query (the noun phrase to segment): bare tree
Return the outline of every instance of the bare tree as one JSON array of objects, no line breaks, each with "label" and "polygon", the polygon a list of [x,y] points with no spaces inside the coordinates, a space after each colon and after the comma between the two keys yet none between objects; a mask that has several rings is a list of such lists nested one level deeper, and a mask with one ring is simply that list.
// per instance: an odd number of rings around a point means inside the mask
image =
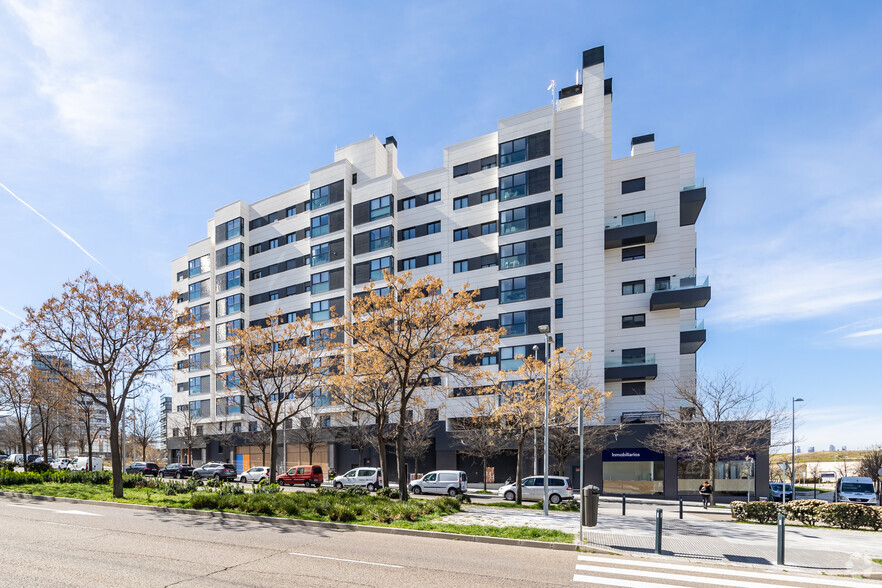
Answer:
[{"label": "bare tree", "polygon": [[[404,425],[405,429],[403,437],[403,448],[405,458],[410,458],[414,460],[414,473],[419,473],[418,461],[433,444],[432,428],[434,424],[434,420],[426,409],[420,408],[414,408],[409,418],[405,421]],[[398,426],[402,426],[400,422]]]},{"label": "bare tree", "polygon": [[147,461],[147,448],[158,439],[161,430],[159,419],[158,412],[154,404],[149,397],[145,397],[135,402],[131,410],[130,425],[129,431],[131,440],[134,445],[140,447],[143,461]]},{"label": "bare tree", "polygon": [[93,396],[83,394],[77,391],[73,396],[74,417],[81,428],[81,439],[84,443],[87,450],[89,461],[89,470],[92,470],[93,449],[95,441],[105,432],[105,422],[100,413],[101,409],[99,405],[94,401]]},{"label": "bare tree", "polygon": [[187,450],[187,458],[181,457],[182,463],[193,464],[193,449],[204,447],[204,436],[197,433],[197,418],[186,406],[184,410],[169,414],[169,419],[178,430],[182,441]]},{"label": "bare tree", "polygon": [[261,465],[266,466],[267,462],[266,456],[267,450],[270,447],[271,437],[270,433],[263,423],[257,422],[257,428],[251,431],[250,434],[251,444],[260,448],[262,453],[262,460]]},{"label": "bare tree", "polygon": [[31,382],[32,367],[26,359],[24,355],[13,349],[11,344],[0,341],[0,352],[4,358],[4,366],[0,374],[0,406],[9,412],[10,419],[16,431],[17,443],[20,443],[22,453],[26,455],[28,451],[28,440],[39,426],[39,419],[34,416],[34,406]]},{"label": "bare tree", "polygon": [[236,441],[241,438],[241,433],[233,431],[233,423],[228,421],[219,421],[213,425],[211,435],[225,451],[224,456],[224,460],[229,461],[233,461],[233,453]]},{"label": "bare tree", "polygon": [[355,422],[346,428],[343,437],[352,447],[358,451],[358,467],[364,464],[364,453],[366,449],[372,446],[376,436],[372,430],[372,426],[368,422],[368,416],[354,410],[354,416]]},{"label": "bare tree", "polygon": [[300,425],[297,429],[292,429],[293,440],[305,446],[309,456],[308,460],[311,465],[313,462],[313,456],[316,449],[321,443],[326,442],[330,439],[330,435],[328,427],[324,426],[322,418],[314,413],[309,417],[304,417],[300,418]]},{"label": "bare tree", "polygon": [[488,461],[505,451],[506,440],[498,421],[492,417],[495,406],[495,397],[487,398],[473,397],[471,417],[456,419],[453,436],[461,450],[464,454],[482,461],[482,470],[483,490],[487,492],[487,479]]},{"label": "bare tree", "polygon": [[[702,464],[712,486],[716,486],[715,464],[725,457],[753,454],[770,446],[772,430],[777,428],[789,413],[776,403],[762,388],[743,386],[735,373],[722,373],[712,379],[706,377],[676,382],[672,395],[654,402],[654,408],[664,417],[657,431],[645,438],[645,445],[649,448],[669,455],[686,456]],[[711,505],[715,504],[715,495],[711,494]]]},{"label": "bare tree", "polygon": [[858,470],[858,475],[868,477],[874,480],[880,487],[880,491],[877,491],[877,494],[882,494],[882,484],[879,480],[879,472],[882,472],[882,445],[873,445],[862,455]]}]

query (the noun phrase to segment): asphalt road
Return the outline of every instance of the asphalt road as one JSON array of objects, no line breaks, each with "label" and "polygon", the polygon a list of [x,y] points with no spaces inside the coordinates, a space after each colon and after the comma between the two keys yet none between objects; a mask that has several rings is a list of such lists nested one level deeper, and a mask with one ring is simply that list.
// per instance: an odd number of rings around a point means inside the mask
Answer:
[{"label": "asphalt road", "polygon": [[5,497],[0,499],[0,586],[380,586],[524,586],[556,586],[572,584],[576,556],[574,552],[337,530],[144,511],[96,505]]}]

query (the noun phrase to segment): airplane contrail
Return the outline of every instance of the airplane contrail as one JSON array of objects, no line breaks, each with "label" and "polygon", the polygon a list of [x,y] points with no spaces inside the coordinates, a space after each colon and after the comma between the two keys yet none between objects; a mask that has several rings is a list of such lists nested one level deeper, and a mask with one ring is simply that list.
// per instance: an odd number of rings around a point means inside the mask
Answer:
[{"label": "airplane contrail", "polygon": [[101,262],[81,245],[70,235],[18,196],[0,181],[0,186],[22,204],[51,226],[64,237],[70,241],[86,255],[115,277],[118,281],[123,282],[122,278],[118,276],[109,268]]},{"label": "airplane contrail", "polygon": [[11,311],[7,309],[2,306],[0,306],[0,311],[4,312],[12,316],[20,321],[24,322],[24,319]]}]

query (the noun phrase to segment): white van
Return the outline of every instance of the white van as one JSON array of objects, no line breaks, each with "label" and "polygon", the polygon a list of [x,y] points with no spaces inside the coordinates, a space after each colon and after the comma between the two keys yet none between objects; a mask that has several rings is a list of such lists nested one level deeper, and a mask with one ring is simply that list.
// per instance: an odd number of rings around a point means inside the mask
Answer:
[{"label": "white van", "polygon": [[380,468],[360,467],[351,470],[334,478],[333,484],[335,488],[340,489],[344,487],[360,486],[365,487],[368,491],[373,492],[382,487],[382,477]]},{"label": "white van", "polygon": [[834,493],[834,502],[846,502],[876,504],[876,499],[875,488],[872,479],[868,477],[841,477],[837,481]]},{"label": "white van", "polygon": [[85,456],[74,458],[69,465],[68,469],[72,471],[84,471],[88,470],[95,471],[99,471],[103,470],[103,459],[99,457],[92,457],[92,467],[89,469],[89,458]]},{"label": "white van", "polygon": [[465,494],[467,491],[467,474],[463,471],[443,470],[426,473],[422,478],[413,481],[408,484],[408,490],[412,493],[416,495],[423,493],[446,494],[451,496],[455,496],[460,493]]}]

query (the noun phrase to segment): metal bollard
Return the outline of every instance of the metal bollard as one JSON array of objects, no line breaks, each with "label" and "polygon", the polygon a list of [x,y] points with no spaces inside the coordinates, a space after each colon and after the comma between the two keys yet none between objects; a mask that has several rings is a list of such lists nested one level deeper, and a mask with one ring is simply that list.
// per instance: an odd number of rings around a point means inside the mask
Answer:
[{"label": "metal bollard", "polygon": [[622,515],[625,516],[626,514],[626,496],[624,493],[622,496]]},{"label": "metal bollard", "polygon": [[778,532],[777,555],[777,565],[784,565],[785,553],[785,515],[778,515],[778,521],[777,526]]},{"label": "metal bollard", "polygon": [[679,518],[683,520],[683,498],[679,496]]},{"label": "metal bollard", "polygon": [[655,554],[661,554],[662,534],[662,524],[663,510],[659,507],[656,512],[656,522],[655,545]]}]

